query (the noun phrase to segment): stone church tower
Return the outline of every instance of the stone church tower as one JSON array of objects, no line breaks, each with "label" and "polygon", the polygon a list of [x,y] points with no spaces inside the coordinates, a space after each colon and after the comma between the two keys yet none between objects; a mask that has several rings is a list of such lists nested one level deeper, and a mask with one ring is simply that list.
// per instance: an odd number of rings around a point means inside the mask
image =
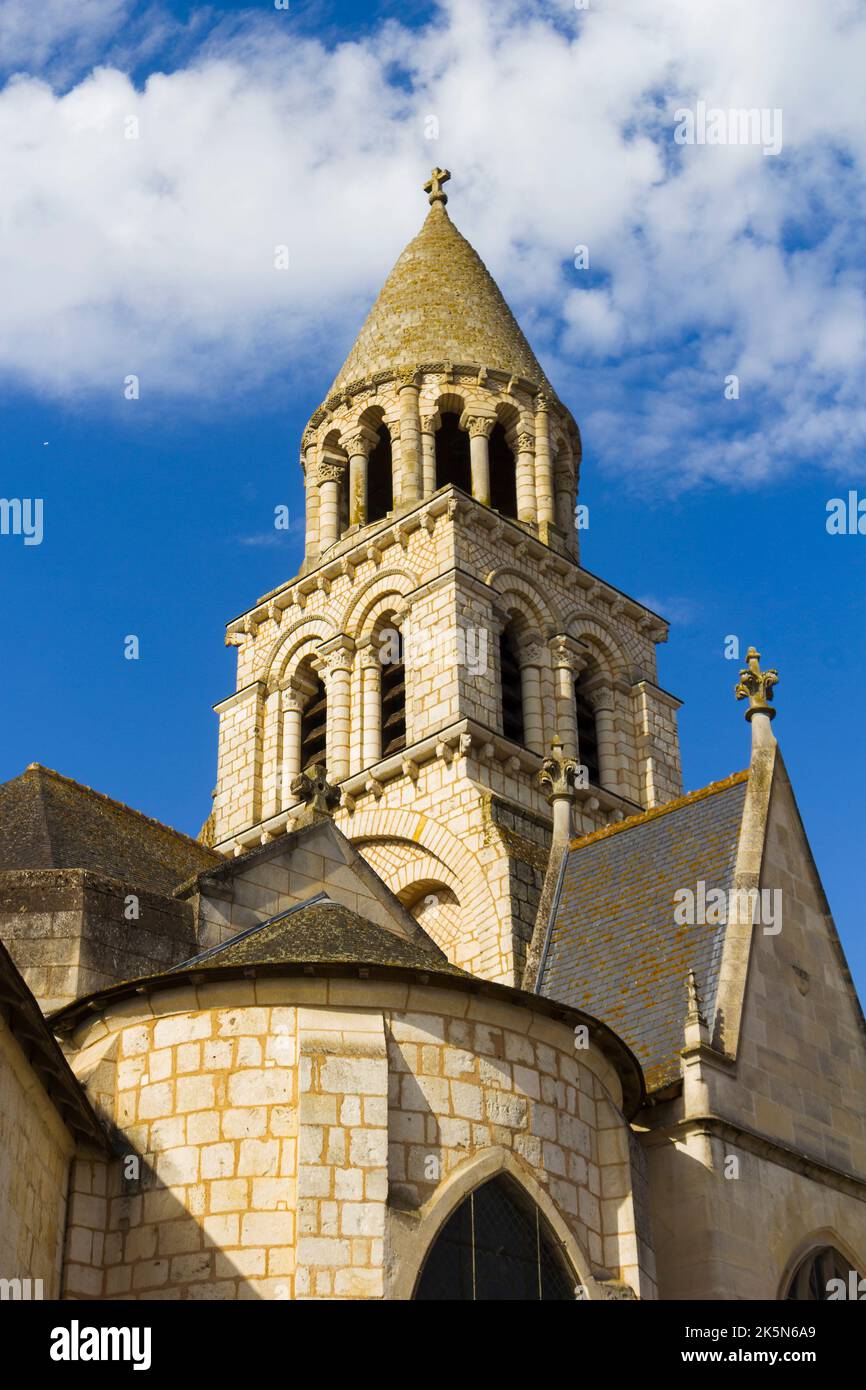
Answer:
[{"label": "stone church tower", "polygon": [[666,639],[666,624],[657,615],[581,567],[576,512],[581,446],[577,424],[551,386],[495,283],[446,210],[445,171],[435,170],[426,188],[431,207],[420,232],[399,257],[333,385],[303,434],[301,459],[306,489],[306,548],[301,571],[228,625],[227,643],[238,647],[237,691],[216,706],[220,721],[218,780],[207,839],[218,851],[238,854],[282,834],[300,806],[294,781],[305,766],[322,761],[343,794],[336,823],[454,963],[491,980],[519,984],[538,911],[552,833],[551,805],[537,778],[541,760],[555,738],[581,764],[574,830],[584,834],[673,799],[681,790],[675,699],[657,685],[655,644]]},{"label": "stone church tower", "polygon": [[228,626],[238,653],[237,691],[220,704],[219,783],[202,844],[38,763],[0,787],[0,1281],[70,1299],[819,1300],[866,1297],[866,1025],[772,727],[777,672],[750,648],[736,690],[752,730],[747,768],[681,796],[675,699],[657,687],[654,645],[666,636],[663,620],[581,568],[576,521],[580,438],[485,268],[446,214],[443,170],[433,170],[426,223],[398,260],[332,389],[305,431],[306,553],[300,572]]}]

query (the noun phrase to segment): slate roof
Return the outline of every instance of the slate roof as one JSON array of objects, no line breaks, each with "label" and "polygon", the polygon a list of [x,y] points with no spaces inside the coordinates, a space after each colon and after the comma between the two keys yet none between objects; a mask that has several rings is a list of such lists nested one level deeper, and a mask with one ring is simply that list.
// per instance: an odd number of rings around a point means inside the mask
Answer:
[{"label": "slate roof", "polygon": [[91,870],[165,896],[193,875],[224,860],[221,855],[185,835],[71,779],[38,764],[31,764],[20,776],[0,785],[0,870],[68,868]]},{"label": "slate roof", "polygon": [[572,842],[565,860],[539,976],[538,993],[590,1013],[613,1028],[640,1059],[650,1093],[678,1079],[686,1008],[687,970],[694,969],[704,1013],[712,1027],[725,925],[679,925],[674,921],[675,891],[705,882],[707,888],[731,889],[748,775],[745,771],[666,805]]},{"label": "slate roof", "polygon": [[321,893],[172,968],[168,973],[185,972],[197,968],[307,962],[311,964],[342,963],[357,965],[390,965],[464,975],[463,971],[448,964],[438,952],[419,941],[410,941],[383,927],[370,922],[342,904]]}]

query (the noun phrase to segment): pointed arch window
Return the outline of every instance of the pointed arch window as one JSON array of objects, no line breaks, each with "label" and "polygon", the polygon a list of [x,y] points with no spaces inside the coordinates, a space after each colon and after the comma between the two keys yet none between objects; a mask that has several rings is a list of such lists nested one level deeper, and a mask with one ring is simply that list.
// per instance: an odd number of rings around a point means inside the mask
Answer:
[{"label": "pointed arch window", "polygon": [[327,695],[324,683],[321,678],[315,676],[312,690],[306,697],[301,715],[300,756],[300,766],[302,770],[315,763],[326,764],[326,754]]},{"label": "pointed arch window", "polygon": [[574,692],[578,742],[579,762],[587,768],[588,779],[591,784],[597,786],[601,785],[599,753],[599,743],[595,711],[583,688],[583,682],[579,677],[575,684]]},{"label": "pointed arch window", "polygon": [[537,1205],[510,1178],[496,1177],[468,1195],[444,1225],[427,1256],[414,1296],[416,1300],[485,1301],[574,1301],[577,1280],[566,1263],[557,1240]]},{"label": "pointed arch window", "polygon": [[398,628],[389,629],[389,640],[383,644],[381,651],[381,757],[386,757],[405,748],[406,744],[406,693],[403,642],[402,634]]},{"label": "pointed arch window", "polygon": [[461,429],[458,416],[453,412],[444,412],[441,417],[441,422],[435,437],[436,471],[436,489],[448,485],[456,485],[468,493],[472,491],[471,481],[470,448],[469,436],[465,430]]},{"label": "pointed arch window", "polygon": [[386,426],[382,425],[378,431],[378,439],[370,453],[367,468],[367,511],[366,518],[368,523],[383,519],[393,508],[393,471],[392,444],[390,434]]},{"label": "pointed arch window", "polygon": [[[785,1299],[789,1301],[831,1301],[831,1293],[846,1298],[850,1297],[850,1287],[860,1279],[859,1274],[851,1268],[849,1261],[833,1246],[825,1245],[810,1252],[800,1263],[791,1279]],[[840,1285],[830,1281],[842,1281],[843,1294],[839,1294]],[[852,1271],[855,1277],[851,1279]]]},{"label": "pointed arch window", "polygon": [[525,733],[521,669],[516,638],[511,624],[510,624],[501,632],[499,649],[502,714],[502,731],[506,738],[518,743],[524,743]]},{"label": "pointed arch window", "polygon": [[501,514],[512,519],[517,517],[516,465],[513,452],[507,442],[505,430],[501,423],[497,422],[492,431],[489,442],[490,483],[491,506]]}]

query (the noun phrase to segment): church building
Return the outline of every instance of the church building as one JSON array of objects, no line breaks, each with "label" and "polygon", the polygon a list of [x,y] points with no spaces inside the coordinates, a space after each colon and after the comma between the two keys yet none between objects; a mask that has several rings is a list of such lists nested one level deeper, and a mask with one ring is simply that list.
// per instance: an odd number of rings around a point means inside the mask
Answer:
[{"label": "church building", "polygon": [[218,702],[218,768],[212,809],[197,841],[36,763],[0,789],[0,1281],[18,1297],[88,1299],[827,1300],[866,1293],[866,1026],[773,730],[775,672],[750,648],[735,692],[744,711],[743,770],[684,795],[674,695],[660,686],[655,647],[667,639],[665,619],[581,566],[578,500],[581,436],[481,260],[448,216],[445,170],[433,170],[426,221],[398,260],[300,444],[306,503],[305,554],[299,571],[227,624],[237,659],[236,689]]}]

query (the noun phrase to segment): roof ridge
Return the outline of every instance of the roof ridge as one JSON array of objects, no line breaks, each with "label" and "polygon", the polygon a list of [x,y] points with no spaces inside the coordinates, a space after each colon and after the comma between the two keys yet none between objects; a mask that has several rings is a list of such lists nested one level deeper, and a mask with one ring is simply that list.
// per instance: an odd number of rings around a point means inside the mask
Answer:
[{"label": "roof ridge", "polygon": [[[127,812],[150,825],[160,828],[198,848],[207,852],[209,848],[195,838],[112,797],[74,779],[36,762],[29,763],[20,776],[25,776],[29,772],[39,772],[86,793],[103,802]],[[221,860],[225,858],[216,851],[208,851],[213,853]]]},{"label": "roof ridge", "polygon": [[691,792],[662,805],[635,814],[615,824],[606,826],[570,841],[569,851],[578,849],[621,832],[656,819],[748,780],[749,769],[745,769],[730,775],[726,778]]}]

